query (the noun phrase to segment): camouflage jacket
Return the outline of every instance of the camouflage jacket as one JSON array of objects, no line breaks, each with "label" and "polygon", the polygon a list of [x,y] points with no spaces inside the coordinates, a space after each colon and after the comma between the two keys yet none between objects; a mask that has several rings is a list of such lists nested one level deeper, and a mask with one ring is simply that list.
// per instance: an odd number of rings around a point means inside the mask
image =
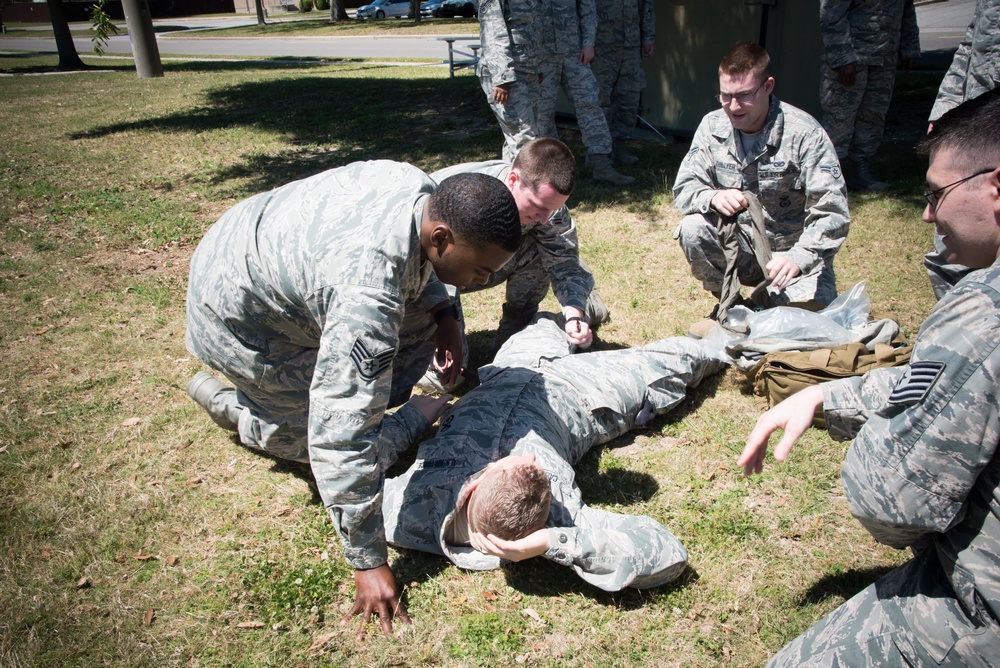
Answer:
[{"label": "camouflage jacket", "polygon": [[932,122],[938,119],[948,111],[964,102],[996,88],[1000,78],[1000,0],[979,0],[974,16],[943,80],[929,118]]},{"label": "camouflage jacket", "polygon": [[[765,223],[772,250],[782,252],[798,265],[803,274],[809,273],[838,251],[848,233],[850,221],[846,189],[836,152],[826,132],[813,117],[789,104],[780,102],[772,94],[768,118],[763,129],[766,139],[756,155],[743,156],[740,139],[722,108],[704,116],[697,130],[690,149],[680,166],[673,190],[675,205],[682,214],[711,213],[711,200],[718,190],[731,188],[753,192],[760,199],[765,215]],[[740,224],[750,236],[752,223],[746,211],[740,214]]]},{"label": "camouflage jacket", "polygon": [[637,47],[653,43],[655,39],[655,16],[653,0],[596,0],[598,22],[596,48],[612,48]]},{"label": "camouflage jacket", "polygon": [[442,284],[432,280],[432,266],[421,259],[420,222],[427,196],[436,184],[415,166],[383,161],[351,164],[257,195],[233,207],[209,230],[199,246],[216,255],[205,275],[191,276],[191,282],[209,282],[211,289],[198,291],[204,304],[189,305],[188,348],[201,360],[230,377],[280,392],[294,392],[283,385],[283,368],[315,362],[311,389],[302,400],[309,413],[308,458],[321,496],[345,545],[345,559],[357,568],[370,568],[385,563],[387,556],[381,517],[379,449],[387,446],[380,437],[405,305],[423,297],[427,307],[448,299]]},{"label": "camouflage jacket", "polygon": [[535,75],[539,72],[542,49],[541,18],[543,11],[539,0],[481,0],[479,4],[480,37],[482,48],[476,71],[481,78],[488,71],[494,86],[515,81],[520,76]]},{"label": "camouflage jacket", "polygon": [[562,55],[580,52],[581,46],[594,46],[596,38],[597,24],[597,14],[594,0],[547,0],[544,4],[545,8],[542,17],[542,41],[545,53]]},{"label": "camouflage jacket", "polygon": [[[577,230],[568,208],[564,206],[551,214],[545,223],[536,222],[522,227],[523,237],[532,237],[538,247],[542,260],[551,278],[553,292],[562,307],[572,306],[583,310],[594,285],[593,276],[580,263]],[[465,163],[442,169],[431,174],[431,178],[438,182],[455,174],[469,172],[483,173],[502,180],[506,177],[511,165],[501,160],[473,163]],[[510,261],[516,263],[517,256]]]},{"label": "camouflage jacket", "polygon": [[841,473],[852,512],[878,541],[897,548],[935,549],[942,567],[941,577],[949,581],[967,614],[978,621],[1000,620],[1000,570],[996,567],[1000,546],[1000,268],[1000,260],[991,267],[969,274],[941,299],[919,331],[908,367],[881,369],[861,377],[824,385],[824,406],[828,429],[837,438],[854,438]]},{"label": "camouflage jacket", "polygon": [[883,65],[894,66],[898,58],[915,59],[920,56],[919,34],[913,0],[820,0],[820,24],[825,51],[825,62],[833,68],[852,63],[863,65]]},{"label": "camouflage jacket", "polygon": [[486,465],[505,456],[534,454],[551,481],[552,505],[548,522],[550,546],[544,557],[572,568],[586,581],[607,591],[658,586],[677,577],[685,567],[687,554],[679,540],[652,518],[611,513],[584,504],[572,467],[587,451],[645,423],[682,401],[687,389],[723,367],[723,362],[707,357],[704,344],[687,338],[665,339],[641,348],[570,355],[562,328],[551,320],[542,320],[511,338],[493,364],[480,369],[482,385],[463,396],[444,420],[436,436],[420,444],[415,462],[402,476],[386,479],[383,511],[388,541],[394,546],[442,554],[464,569],[482,570],[500,567],[501,560],[475,551],[471,546],[450,544],[445,537],[467,495],[468,485]]}]

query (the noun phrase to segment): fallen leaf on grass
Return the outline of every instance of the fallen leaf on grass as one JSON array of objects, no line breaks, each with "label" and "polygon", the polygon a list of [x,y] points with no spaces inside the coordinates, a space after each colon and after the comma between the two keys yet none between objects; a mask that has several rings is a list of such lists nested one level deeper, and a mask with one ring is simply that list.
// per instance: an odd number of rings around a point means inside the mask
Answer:
[{"label": "fallen leaf on grass", "polygon": [[490,601],[497,601],[500,597],[495,593],[491,591],[488,591],[483,594],[484,598]]},{"label": "fallen leaf on grass", "polygon": [[265,626],[264,622],[256,621],[250,621],[246,622],[243,622],[236,624],[236,628],[243,629],[250,629],[261,628]]},{"label": "fallen leaf on grass", "polygon": [[157,559],[155,555],[145,555],[140,553],[133,555],[134,559],[142,561],[153,560]]},{"label": "fallen leaf on grass", "polygon": [[545,623],[537,612],[531,608],[526,608],[522,610],[522,613],[531,618],[537,622],[541,624],[545,624]]},{"label": "fallen leaf on grass", "polygon": [[173,566],[177,564],[178,563],[180,559],[178,556],[174,555],[168,555],[167,560],[166,558],[167,563],[169,566]]},{"label": "fallen leaf on grass", "polygon": [[450,605],[454,607],[462,604],[468,601],[468,597],[463,595],[463,596],[459,597],[456,601],[451,602]]},{"label": "fallen leaf on grass", "polygon": [[144,625],[148,627],[148,626],[152,626],[151,625],[156,616],[154,608],[149,607],[144,616]]},{"label": "fallen leaf on grass", "polygon": [[188,481],[187,486],[190,487],[196,487],[202,484],[203,480],[200,476]]},{"label": "fallen leaf on grass", "polygon": [[188,440],[180,444],[176,449],[176,451],[181,451],[192,445],[193,441],[192,440]]},{"label": "fallen leaf on grass", "polygon": [[309,652],[315,652],[320,650],[328,643],[336,637],[337,633],[329,633],[314,637],[312,643],[308,649]]},{"label": "fallen leaf on grass", "polygon": [[133,426],[141,422],[141,418],[137,417],[133,417],[125,420],[121,423],[121,426],[126,427]]},{"label": "fallen leaf on grass", "polygon": [[80,589],[88,588],[92,585],[88,578],[82,577],[75,583],[75,588],[79,590]]},{"label": "fallen leaf on grass", "polygon": [[275,511],[274,515],[278,517],[284,516],[292,512],[292,508],[289,506],[285,506]]},{"label": "fallen leaf on grass", "polygon": [[49,331],[51,328],[51,326],[46,326],[34,331],[34,335],[42,335]]}]

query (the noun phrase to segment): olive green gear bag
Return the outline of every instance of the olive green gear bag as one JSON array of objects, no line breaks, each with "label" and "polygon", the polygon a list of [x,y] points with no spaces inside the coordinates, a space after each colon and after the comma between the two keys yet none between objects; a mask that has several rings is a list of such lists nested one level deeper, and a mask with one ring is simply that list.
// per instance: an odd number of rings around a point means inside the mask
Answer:
[{"label": "olive green gear bag", "polygon": [[[831,348],[825,348],[807,351],[774,352],[765,354],[747,373],[756,394],[767,398],[770,408],[806,387],[824,382],[863,374],[872,369],[902,365],[909,362],[912,346],[902,341],[895,341],[891,344],[876,344],[873,352],[864,343],[851,343]],[[826,428],[823,410],[819,408],[812,424],[819,428]]]}]

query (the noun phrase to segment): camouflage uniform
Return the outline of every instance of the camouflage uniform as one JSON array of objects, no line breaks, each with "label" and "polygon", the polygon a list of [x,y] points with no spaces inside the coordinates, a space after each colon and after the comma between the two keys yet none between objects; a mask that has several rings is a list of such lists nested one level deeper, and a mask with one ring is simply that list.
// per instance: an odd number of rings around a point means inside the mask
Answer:
[{"label": "camouflage uniform", "polygon": [[641,47],[653,44],[655,33],[655,14],[652,0],[598,0],[597,5],[598,23],[594,59],[591,66],[600,86],[600,102],[605,114],[613,139],[622,140],[630,137],[637,121],[641,94],[646,85],[646,78],[642,63]]},{"label": "camouflage uniform", "polygon": [[447,299],[443,286],[433,278],[432,264],[421,260],[420,223],[427,196],[436,184],[416,167],[385,161],[349,164],[256,196],[235,205],[209,229],[192,257],[187,305],[187,348],[198,358],[230,379],[236,387],[242,443],[282,458],[309,462],[322,498],[345,544],[344,557],[354,568],[371,568],[387,562],[380,510],[382,473],[377,459],[387,434],[379,432],[386,407],[406,400],[413,382],[424,372],[434,351],[433,326],[416,333],[404,331],[404,318]]},{"label": "camouflage uniform", "polygon": [[825,418],[832,436],[854,439],[843,466],[842,476],[851,512],[878,541],[900,549],[910,547],[915,557],[865,589],[780,652],[770,663],[774,666],[863,666],[900,665],[999,666],[1000,658],[1000,464],[1000,268],[1000,262],[969,275],[940,301],[920,330],[909,366],[876,370],[864,376],[823,385]]},{"label": "camouflage uniform", "polygon": [[[540,0],[481,0],[479,8],[480,36],[482,48],[476,71],[487,100],[497,119],[505,138],[502,154],[504,161],[512,162],[519,148],[526,142],[539,136],[536,111],[539,92],[538,77],[541,57]],[[494,101],[494,87],[510,83],[510,97],[506,105]]]},{"label": "camouflage uniform", "polygon": [[[890,103],[898,58],[915,60],[920,54],[919,37],[913,0],[821,0],[820,22],[825,48],[824,62],[821,68],[821,104],[824,110],[823,124],[835,146],[839,157],[867,163],[875,153],[881,141],[886,113]],[[855,62],[857,68],[856,83],[848,89],[839,83],[835,68]]]},{"label": "camouflage uniform", "polygon": [[[1000,78],[1000,0],[978,0],[974,17],[940,86],[929,120],[935,121],[952,109],[964,102],[996,88]],[[925,256],[924,261],[935,295],[939,299],[970,270],[962,265],[948,263],[941,235],[935,234],[935,250]]]},{"label": "camouflage uniform", "polygon": [[[532,319],[551,285],[555,296],[562,307],[574,307],[586,311],[587,301],[594,288],[593,277],[580,261],[576,227],[567,207],[564,206],[551,214],[547,221],[522,225],[522,243],[515,255],[500,271],[493,273],[484,285],[469,286],[464,292],[478,291],[506,283],[506,301],[504,307],[504,315],[520,322],[522,327]],[[502,160],[460,164],[434,172],[431,177],[438,182],[450,176],[461,173],[474,172],[505,179],[511,167]]]},{"label": "camouflage uniform", "polygon": [[[711,208],[711,199],[719,189],[740,189],[757,194],[764,209],[766,231],[773,251],[786,255],[800,267],[801,275],[775,299],[780,302],[813,300],[826,305],[837,295],[833,259],[847,235],[850,221],[846,192],[836,153],[826,133],[810,115],[771,96],[769,114],[760,135],[765,145],[758,143],[752,155],[744,155],[741,141],[722,108],[706,115],[697,129],[690,151],[682,161],[673,190],[675,205],[685,216],[675,233],[695,275],[712,294],[720,294],[726,264],[718,233],[718,215]],[[748,246],[739,274],[742,284],[754,285],[762,281]],[[741,238],[751,239],[752,227],[747,211],[740,213]]]},{"label": "camouflage uniform", "polygon": [[594,46],[597,26],[597,14],[593,0],[548,0],[543,17],[543,46],[542,71],[543,75],[538,106],[539,136],[558,137],[555,121],[556,106],[560,85],[564,88],[574,107],[583,142],[591,154],[611,154],[612,142],[607,120],[601,107],[597,81],[590,66],[579,63],[581,47]]},{"label": "camouflage uniform", "polygon": [[461,398],[443,422],[436,436],[419,445],[416,462],[401,477],[386,479],[383,509],[387,538],[391,545],[445,555],[461,568],[480,570],[500,567],[501,559],[475,551],[471,546],[450,544],[445,538],[466,498],[468,485],[486,465],[508,455],[536,455],[536,462],[549,474],[553,502],[548,520],[550,548],[543,556],[562,565],[571,566],[585,581],[606,591],[659,586],[680,576],[688,557],[682,543],[664,527],[649,517],[624,515],[586,506],[574,478],[573,466],[591,448],[644,425],[684,400],[686,390],[722,368],[723,362],[707,357],[703,343],[684,338],[664,339],[640,348],[571,355],[560,323],[544,318],[508,340],[493,364],[480,368],[481,385]]}]

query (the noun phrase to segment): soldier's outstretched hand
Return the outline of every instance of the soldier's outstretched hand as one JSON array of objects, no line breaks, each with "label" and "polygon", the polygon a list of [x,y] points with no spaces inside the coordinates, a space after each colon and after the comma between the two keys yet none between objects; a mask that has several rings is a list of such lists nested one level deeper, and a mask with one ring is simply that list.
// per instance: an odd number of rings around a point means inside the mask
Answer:
[{"label": "soldier's outstretched hand", "polygon": [[785,461],[793,445],[811,425],[817,408],[823,405],[823,393],[820,386],[814,385],[798,392],[761,415],[755,427],[748,437],[746,445],[737,463],[744,468],[745,475],[761,472],[770,435],[778,429],[782,429],[784,433],[775,448],[774,455],[778,461]]},{"label": "soldier's outstretched hand", "polygon": [[375,568],[355,571],[356,596],[354,604],[349,612],[341,621],[342,625],[347,623],[350,618],[360,614],[361,621],[357,635],[359,641],[364,635],[365,627],[373,615],[378,616],[383,634],[389,637],[392,633],[392,617],[407,624],[412,624],[405,606],[399,599],[394,578],[387,563]]}]

